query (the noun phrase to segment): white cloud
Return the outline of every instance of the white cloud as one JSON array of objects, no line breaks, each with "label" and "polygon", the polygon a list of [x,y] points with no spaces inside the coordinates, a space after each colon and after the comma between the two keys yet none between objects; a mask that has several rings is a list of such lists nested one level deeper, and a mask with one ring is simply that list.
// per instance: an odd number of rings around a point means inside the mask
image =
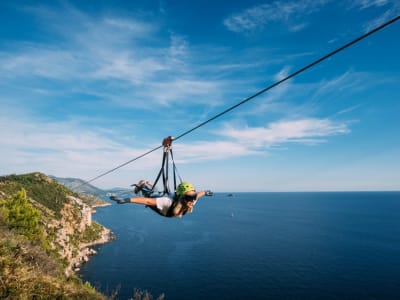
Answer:
[{"label": "white cloud", "polygon": [[50,79],[67,80],[73,78],[82,78],[87,72],[84,67],[86,64],[84,58],[71,52],[60,49],[54,49],[34,44],[28,44],[24,43],[16,46],[24,49],[16,49],[12,52],[4,52],[0,54],[0,73],[2,78],[14,79],[16,78],[41,77]]},{"label": "white cloud", "polygon": [[282,23],[286,25],[290,31],[298,31],[306,27],[306,23],[301,21],[295,24],[291,24],[298,18],[301,19],[302,16],[313,13],[317,11],[328,2],[331,2],[328,0],[315,1],[309,0],[304,0],[300,1],[294,1],[290,2],[282,1],[276,1],[271,3],[258,5],[247,9],[239,13],[230,16],[223,21],[228,30],[240,33],[243,32],[258,30],[263,28],[270,23]]},{"label": "white cloud", "polygon": [[[0,127],[9,129],[3,131],[0,143],[0,163],[2,173],[25,173],[31,171],[39,171],[60,176],[80,176],[87,179],[94,172],[98,173],[143,153],[146,149],[133,149],[106,136],[99,131],[84,129],[78,124],[74,122],[46,122],[24,116],[2,116],[0,118]],[[137,166],[155,166],[154,156],[141,161]]]},{"label": "white cloud", "polygon": [[[286,106],[286,115],[290,118],[302,118],[306,116],[314,115],[322,110],[325,110],[334,103],[339,104],[339,108],[352,98],[370,88],[380,85],[386,81],[388,76],[384,74],[377,80],[376,74],[371,74],[363,72],[357,72],[349,70],[335,77],[322,78],[315,82],[304,83],[290,82],[290,87],[282,92],[281,99],[288,103]],[[305,100],[300,102],[295,100],[300,98]]]},{"label": "white cloud", "polygon": [[[168,37],[163,37],[155,20],[125,19],[112,16],[98,17],[89,16],[69,6],[62,11],[40,8],[31,8],[26,10],[36,15],[46,26],[46,30],[51,31],[52,35],[64,41],[56,45],[30,42],[15,43],[10,51],[0,52],[0,78],[17,86],[24,80],[24,88],[33,91],[51,92],[67,93],[74,92],[116,99],[118,104],[132,103],[131,99],[142,96],[147,100],[141,104],[151,107],[160,103],[165,104],[174,103],[186,97],[190,97],[192,103],[205,102],[199,97],[192,97],[217,90],[219,85],[211,78],[200,78],[196,74],[196,68],[190,60],[190,46],[183,36],[173,33]],[[49,80],[56,80],[57,84],[47,84]],[[120,100],[124,97],[129,100],[125,102]]]},{"label": "white cloud", "polygon": [[132,57],[127,53],[119,53],[117,57],[115,54],[108,61],[98,67],[92,77],[106,80],[110,80],[115,79],[121,81],[127,81],[134,85],[142,84],[148,79],[152,78],[156,73],[168,69],[168,67],[156,58],[152,57],[139,59]]},{"label": "white cloud", "polygon": [[308,26],[308,24],[306,23],[299,23],[301,24],[290,25],[288,29],[289,29],[290,32],[297,32],[302,30]]},{"label": "white cloud", "polygon": [[[152,33],[157,29],[155,28],[154,24],[137,20],[111,17],[106,17],[104,20],[104,24],[109,25],[110,25],[115,28],[121,30],[125,34],[129,33],[133,38],[139,36],[139,37],[143,37],[148,35]],[[115,32],[114,29],[113,32]]]},{"label": "white cloud", "polygon": [[223,128],[213,133],[223,138],[222,140],[212,141],[199,141],[192,143],[178,142],[174,144],[174,151],[177,163],[181,164],[197,162],[204,162],[216,160],[223,160],[238,157],[261,155],[267,154],[273,147],[282,146],[289,143],[295,143],[307,145],[314,145],[326,142],[328,137],[332,136],[350,134],[349,124],[344,122],[340,123],[325,119],[311,119],[304,119],[275,122],[266,127],[234,127],[231,125],[227,125]]},{"label": "white cloud", "polygon": [[233,139],[241,144],[247,145],[252,149],[259,149],[263,147],[269,147],[281,145],[285,143],[291,143],[314,144],[323,142],[325,137],[342,134],[348,134],[350,131],[346,123],[336,123],[326,119],[298,119],[300,120],[280,121],[272,123],[267,127],[259,127],[249,128],[251,127],[239,128],[227,127],[219,132],[222,136]]},{"label": "white cloud", "polygon": [[377,16],[364,25],[365,32],[367,32],[378,26],[399,15],[400,13],[400,1],[396,0],[392,1],[386,0],[356,0],[351,2],[350,8],[355,8],[361,10],[373,9]]},{"label": "white cloud", "polygon": [[350,70],[336,77],[326,80],[322,79],[314,88],[316,89],[313,98],[321,98],[325,95],[331,94],[334,92],[340,92],[345,91],[355,93],[353,92],[358,92],[365,89],[365,82],[371,82],[373,85],[373,79],[370,74]]},{"label": "white cloud", "polygon": [[280,70],[275,76],[275,80],[278,81],[279,81],[287,77],[290,73],[290,68],[287,66],[286,66]]},{"label": "white cloud", "polygon": [[[272,23],[280,23],[286,25],[289,31],[294,32],[300,31],[309,25],[304,16],[317,12],[332,0],[313,1],[309,0],[302,1],[275,1],[271,3],[263,4],[251,7],[243,11],[229,16],[223,22],[227,29],[231,31],[240,33],[258,30],[262,29]],[[380,0],[357,0],[355,1],[350,1],[350,8],[357,8],[363,10],[381,8],[386,8],[379,16],[371,21],[365,26],[367,31],[398,15],[400,10],[400,4],[398,1]]]},{"label": "white cloud", "polygon": [[385,0],[356,0],[352,2],[354,3],[353,4],[360,7],[360,9],[365,9],[371,7],[380,7],[388,4],[391,1]]},{"label": "white cloud", "polygon": [[196,102],[199,103],[205,103],[210,102],[209,95],[212,95],[217,92],[220,87],[220,83],[211,81],[180,79],[164,82],[155,82],[147,85],[148,89],[143,90],[142,98],[148,97],[158,104],[167,105],[171,104],[175,105],[178,103],[183,103],[188,101],[192,104]]},{"label": "white cloud", "polygon": [[358,104],[350,107],[348,107],[336,113],[336,115],[340,115],[349,113],[359,109],[359,108],[363,106],[362,104]]},{"label": "white cloud", "polygon": [[381,25],[400,14],[400,2],[396,5],[395,5],[387,10],[378,17],[368,22],[364,27],[365,31],[367,32]]},{"label": "white cloud", "polygon": [[169,61],[173,64],[185,64],[185,61],[190,52],[189,48],[189,44],[184,37],[174,33],[171,33],[170,36],[169,57]]},{"label": "white cloud", "polygon": [[218,160],[250,155],[259,154],[259,152],[252,149],[248,147],[244,144],[239,142],[221,141],[201,141],[189,144],[179,143],[174,144],[174,152],[177,153],[176,157],[178,157],[177,162],[183,163]]},{"label": "white cloud", "polygon": [[[118,142],[112,138],[112,131],[105,132],[104,130],[83,129],[78,120],[66,122],[44,121],[32,118],[27,115],[21,115],[17,112],[8,111],[0,115],[0,128],[9,128],[2,133],[2,138],[0,142],[0,164],[2,168],[2,173],[24,173],[32,171],[39,171],[59,176],[89,178],[96,176],[136,157],[159,145],[148,144],[136,149],[131,145],[126,145]],[[234,157],[241,157],[267,154],[271,147],[284,145],[288,143],[315,144],[324,142],[326,138],[333,135],[348,134],[350,131],[346,123],[338,123],[325,119],[301,119],[297,120],[275,122],[266,127],[247,127],[243,128],[228,126],[218,131],[217,135],[223,137],[217,141],[199,141],[192,143],[179,142],[173,145],[178,164],[228,159]],[[134,162],[133,167],[137,172],[143,170],[156,170],[160,163],[160,152],[155,152]]]}]

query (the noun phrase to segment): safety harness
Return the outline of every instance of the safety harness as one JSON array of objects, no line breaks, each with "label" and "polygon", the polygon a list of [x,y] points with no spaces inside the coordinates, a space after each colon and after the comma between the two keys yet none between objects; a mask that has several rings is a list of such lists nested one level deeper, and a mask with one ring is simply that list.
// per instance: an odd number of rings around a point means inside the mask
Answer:
[{"label": "safety harness", "polygon": [[[163,140],[162,144],[164,148],[161,168],[159,172],[149,193],[151,196],[158,182],[162,177],[163,191],[159,194],[149,197],[161,197],[166,195],[172,198],[172,204],[165,215],[156,207],[152,206],[147,206],[152,209],[152,210],[165,217],[172,217],[176,216],[177,212],[181,212],[183,208],[182,216],[188,211],[184,207],[183,201],[185,200],[185,197],[180,196],[175,193],[177,186],[177,175],[181,183],[182,180],[177,170],[174,160],[172,149],[172,144],[173,138],[169,136]],[[173,176],[173,190],[171,191],[170,187],[169,176],[171,172]],[[172,165],[172,173],[169,168],[170,162]]]},{"label": "safety harness", "polygon": [[169,186],[169,164],[171,160],[173,171],[172,169],[173,179],[173,192],[174,194],[177,186],[176,181],[177,174],[179,177],[180,181],[182,181],[177,171],[173,156],[172,147],[172,143],[173,137],[169,136],[163,140],[162,144],[164,147],[162,162],[161,168],[155,180],[150,193],[154,192],[154,189],[158,182],[161,177],[163,181],[163,190],[161,196],[165,195],[169,195],[172,193]]}]

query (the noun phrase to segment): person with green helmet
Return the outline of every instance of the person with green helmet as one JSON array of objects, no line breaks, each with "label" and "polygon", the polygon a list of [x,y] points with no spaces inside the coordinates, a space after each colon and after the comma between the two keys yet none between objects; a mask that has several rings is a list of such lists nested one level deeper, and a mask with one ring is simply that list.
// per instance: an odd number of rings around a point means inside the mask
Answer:
[{"label": "person with green helmet", "polygon": [[151,194],[152,190],[152,184],[147,181],[142,180],[137,184],[135,186],[135,193],[143,192],[144,197],[123,198],[123,199],[111,196],[110,199],[117,202],[119,204],[132,203],[145,205],[164,217],[181,217],[187,213],[192,213],[194,206],[198,200],[204,196],[212,196],[212,191],[203,191],[197,192],[192,184],[188,182],[181,182],[176,189],[175,195],[169,195]]}]

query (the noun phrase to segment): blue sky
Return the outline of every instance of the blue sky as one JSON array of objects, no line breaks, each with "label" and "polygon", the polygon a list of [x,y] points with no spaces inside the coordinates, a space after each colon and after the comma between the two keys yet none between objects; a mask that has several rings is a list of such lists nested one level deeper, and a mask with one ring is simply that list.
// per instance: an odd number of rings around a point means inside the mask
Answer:
[{"label": "blue sky", "polygon": [[[163,138],[169,135],[177,136],[260,90],[384,22],[400,15],[400,1],[371,0],[317,1],[163,1],[0,1],[0,127],[0,174],[25,173],[37,171],[61,177],[75,177],[89,180],[160,145]],[[183,137],[173,145],[178,170],[184,180],[193,182],[199,188],[217,191],[310,191],[343,190],[400,190],[400,100],[400,25],[399,21],[311,69]],[[161,149],[93,182],[100,188],[126,187],[142,178],[153,180],[160,167],[162,153]]]}]

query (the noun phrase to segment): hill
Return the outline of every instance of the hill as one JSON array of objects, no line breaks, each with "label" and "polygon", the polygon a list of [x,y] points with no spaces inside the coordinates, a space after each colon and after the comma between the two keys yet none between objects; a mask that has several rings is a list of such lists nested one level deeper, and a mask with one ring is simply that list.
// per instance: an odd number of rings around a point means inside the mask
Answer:
[{"label": "hill", "polygon": [[108,242],[112,237],[111,232],[91,219],[91,207],[85,203],[78,193],[72,191],[55,180],[41,173],[30,173],[32,174],[0,176],[0,299],[105,299],[106,297],[98,292],[88,283],[83,284],[73,271],[81,263],[88,260],[89,255],[95,253],[89,247],[94,244]]},{"label": "hill", "polygon": [[107,192],[92,185],[84,182],[84,180],[76,178],[64,178],[53,176],[48,176],[69,189],[79,194],[80,198],[87,204],[92,207],[105,206],[111,204],[109,202],[105,201],[101,198],[106,196]]},{"label": "hill", "polygon": [[94,195],[96,196],[100,196],[105,194],[106,192],[90,184],[85,182],[84,180],[77,178],[64,178],[53,176],[48,176],[53,179],[54,179],[58,182],[69,188],[71,190],[75,192]]}]

